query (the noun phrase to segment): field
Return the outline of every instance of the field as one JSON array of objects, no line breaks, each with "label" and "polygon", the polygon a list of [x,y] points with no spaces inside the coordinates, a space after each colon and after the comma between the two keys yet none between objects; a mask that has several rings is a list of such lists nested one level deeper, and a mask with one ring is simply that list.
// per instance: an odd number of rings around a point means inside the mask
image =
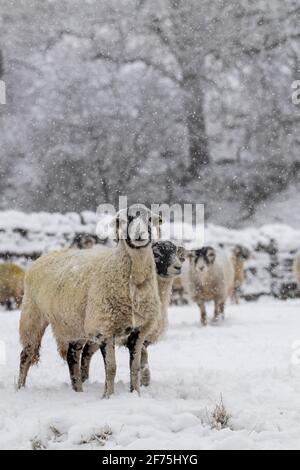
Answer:
[{"label": "field", "polygon": [[67,367],[58,356],[50,329],[44,339],[39,367],[31,369],[27,389],[15,392],[20,347],[18,341],[18,328],[19,312],[0,312],[0,340],[6,342],[6,365],[0,365],[0,449],[29,449],[218,449],[300,449],[300,410],[299,406],[300,384],[300,351],[295,349],[300,339],[300,300],[278,301],[263,297],[259,302],[227,307],[227,320],[218,327],[199,328],[198,310],[195,306],[170,308],[170,326],[166,339],[150,350],[152,384],[149,389],[143,389],[140,397],[128,392],[129,382],[128,354],[123,348],[117,351],[118,367],[116,393],[110,400],[102,400],[104,377],[102,359],[99,354],[93,359],[91,378],[83,394],[75,394],[70,388]]}]

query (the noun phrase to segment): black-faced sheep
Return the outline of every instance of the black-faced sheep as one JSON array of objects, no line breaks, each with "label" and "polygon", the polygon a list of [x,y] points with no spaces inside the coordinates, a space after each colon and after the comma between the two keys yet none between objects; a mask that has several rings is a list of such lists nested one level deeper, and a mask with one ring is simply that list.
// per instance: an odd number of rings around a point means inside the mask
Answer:
[{"label": "black-faced sheep", "polygon": [[250,258],[251,253],[248,249],[242,246],[238,245],[233,249],[232,256],[232,261],[234,268],[234,287],[232,297],[233,302],[237,304],[239,303],[239,300],[241,289],[245,281],[245,264]]},{"label": "black-faced sheep", "polygon": [[[148,354],[147,347],[159,341],[165,332],[168,326],[168,309],[170,302],[173,281],[181,274],[181,270],[186,256],[186,252],[184,248],[175,246],[172,242],[166,241],[159,241],[153,244],[153,250],[156,266],[159,295],[162,307],[162,315],[154,331],[147,337],[142,350],[141,363],[141,384],[147,387],[150,383],[150,372],[148,360]],[[82,375],[82,381],[85,382],[89,377],[89,370],[92,357],[99,349],[99,345],[89,342],[83,350],[81,371]],[[132,336],[121,344],[130,348]]]},{"label": "black-faced sheep", "polygon": [[209,301],[214,301],[215,305],[214,318],[213,320],[215,323],[219,321],[220,316],[224,316],[225,303],[228,297],[232,295],[234,283],[234,271],[232,262],[228,256],[224,253],[218,252],[214,249],[210,247],[206,247],[191,252],[189,258],[189,265],[183,277],[188,292],[193,301],[199,306],[201,313],[201,321],[203,326],[207,326],[207,313],[205,303]]},{"label": "black-faced sheep", "polygon": [[25,273],[19,266],[12,264],[0,264],[0,304],[6,306],[10,310],[12,309],[15,303],[17,308],[20,308],[24,292],[24,281]]},{"label": "black-faced sheep", "polygon": [[134,338],[130,346],[131,391],[140,391],[140,368],[142,347],[149,333],[154,330],[161,315],[161,303],[159,297],[155,263],[151,244],[153,226],[158,226],[160,218],[142,206],[134,206],[122,212],[115,218],[120,240],[116,249],[98,250],[93,249],[80,251],[74,250],[47,255],[35,262],[28,271],[25,280],[25,289],[20,326],[20,337],[23,348],[20,361],[19,389],[25,385],[29,367],[38,361],[41,341],[47,326],[51,324],[54,335],[59,344],[70,343],[67,357],[73,389],[81,392],[82,386],[80,378],[80,362],[81,350],[88,340],[100,344],[105,361],[106,382],[104,396],[108,397],[113,393],[116,370],[115,351],[115,342],[134,331]]},{"label": "black-faced sheep", "polygon": [[89,234],[77,234],[74,238],[70,248],[86,249],[90,249],[94,247],[96,245],[97,241],[97,237]]}]

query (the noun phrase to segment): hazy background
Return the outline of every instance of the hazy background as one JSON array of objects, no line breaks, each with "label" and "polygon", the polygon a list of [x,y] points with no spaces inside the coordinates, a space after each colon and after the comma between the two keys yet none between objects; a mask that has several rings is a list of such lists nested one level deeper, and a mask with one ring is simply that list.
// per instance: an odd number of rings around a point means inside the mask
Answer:
[{"label": "hazy background", "polygon": [[119,195],[128,195],[131,202],[205,202],[208,220],[231,226],[282,221],[300,225],[299,202],[300,160],[300,107],[292,103],[292,82],[300,78],[300,0],[61,0],[0,0],[0,78],[7,84],[7,106],[0,105],[0,209],[14,208],[26,211],[78,211],[95,208],[102,202],[115,203]]}]

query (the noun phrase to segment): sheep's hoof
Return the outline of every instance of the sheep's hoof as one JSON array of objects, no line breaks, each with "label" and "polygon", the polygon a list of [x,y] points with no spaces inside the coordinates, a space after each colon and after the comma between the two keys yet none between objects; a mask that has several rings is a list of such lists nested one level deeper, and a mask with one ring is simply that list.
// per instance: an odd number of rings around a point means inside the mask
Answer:
[{"label": "sheep's hoof", "polygon": [[88,381],[89,379],[89,374],[85,373],[82,373],[82,378],[81,376],[82,383],[84,383]]},{"label": "sheep's hoof", "polygon": [[110,399],[110,397],[114,394],[114,390],[107,390],[105,387],[105,390],[103,394],[102,399]]},{"label": "sheep's hoof", "polygon": [[82,383],[77,383],[79,382],[72,384],[72,386],[73,390],[77,393],[83,393],[83,388]]},{"label": "sheep's hoof", "polygon": [[203,327],[207,327],[208,325],[208,324],[207,320],[202,320],[201,323],[202,328]]},{"label": "sheep's hoof", "polygon": [[211,323],[213,326],[217,326],[220,322],[220,318],[219,317],[215,317],[215,319],[214,317]]},{"label": "sheep's hoof", "polygon": [[150,371],[149,369],[145,369],[142,373],[141,380],[141,385],[145,387],[149,387],[150,386],[151,378]]}]

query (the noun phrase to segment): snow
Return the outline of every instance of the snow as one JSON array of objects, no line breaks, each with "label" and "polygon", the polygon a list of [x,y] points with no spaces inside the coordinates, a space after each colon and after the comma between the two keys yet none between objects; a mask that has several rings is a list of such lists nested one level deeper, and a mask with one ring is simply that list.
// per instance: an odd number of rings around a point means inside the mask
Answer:
[{"label": "snow", "polygon": [[[269,449],[300,449],[300,412],[299,405],[300,383],[299,346],[300,334],[300,300],[278,301],[264,297],[258,302],[236,306],[228,305],[226,321],[217,327],[200,328],[197,306],[174,307],[170,308],[170,328],[164,341],[150,349],[152,384],[149,389],[143,389],[140,397],[129,393],[128,353],[123,348],[117,351],[118,370],[116,382],[116,394],[109,400],[102,400],[104,377],[101,355],[93,359],[90,383],[85,385],[83,394],[76,394],[70,389],[67,367],[57,355],[52,333],[48,331],[44,339],[40,367],[31,369],[27,388],[19,392],[15,391],[19,355],[18,330],[19,312],[0,312],[0,339],[6,343],[7,363],[4,367],[0,362],[0,449],[30,449],[33,445],[51,449]],[[220,404],[221,398],[230,416],[229,427],[221,430],[213,429],[211,416],[216,404]]]}]

